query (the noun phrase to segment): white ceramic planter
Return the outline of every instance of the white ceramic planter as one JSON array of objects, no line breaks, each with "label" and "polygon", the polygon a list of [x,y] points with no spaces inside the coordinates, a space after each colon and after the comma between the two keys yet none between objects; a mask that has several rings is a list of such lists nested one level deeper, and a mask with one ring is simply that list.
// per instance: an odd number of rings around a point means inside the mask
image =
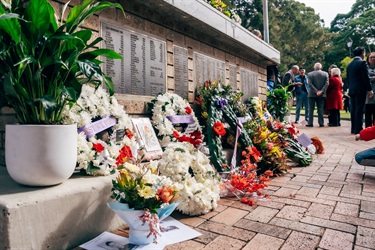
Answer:
[{"label": "white ceramic planter", "polygon": [[5,140],[5,150],[6,166],[9,174],[13,180],[23,185],[36,186],[48,186],[61,183],[68,179],[73,173],[76,165],[77,157],[77,129],[76,125],[6,125]]}]

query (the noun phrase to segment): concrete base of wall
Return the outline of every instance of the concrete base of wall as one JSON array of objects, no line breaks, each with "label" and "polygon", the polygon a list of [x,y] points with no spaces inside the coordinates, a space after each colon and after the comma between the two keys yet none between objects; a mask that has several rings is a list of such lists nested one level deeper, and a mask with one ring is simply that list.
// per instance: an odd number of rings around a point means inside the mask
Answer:
[{"label": "concrete base of wall", "polygon": [[59,185],[48,187],[29,187],[18,184],[11,179],[4,167],[0,167],[0,249],[68,249],[76,247],[85,242],[95,237],[104,231],[110,231],[124,225],[123,221],[109,208],[107,207],[106,202],[110,201],[110,196],[112,185],[111,180],[116,176],[97,177],[74,175],[67,181]]}]

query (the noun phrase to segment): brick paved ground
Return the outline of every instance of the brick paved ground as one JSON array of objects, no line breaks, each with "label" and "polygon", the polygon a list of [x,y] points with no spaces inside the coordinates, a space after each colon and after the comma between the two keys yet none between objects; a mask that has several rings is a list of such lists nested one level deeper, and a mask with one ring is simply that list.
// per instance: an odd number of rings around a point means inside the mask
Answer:
[{"label": "brick paved ground", "polygon": [[350,249],[360,250],[367,249],[375,249],[375,168],[361,166],[354,162],[354,153],[373,146],[375,142],[356,142],[350,132],[350,121],[342,121],[342,127],[307,128],[298,124],[301,133],[305,133],[310,137],[317,136],[322,140],[326,149],[324,154],[314,156],[314,162],[309,167],[295,167],[287,175],[273,179],[266,192],[271,195],[271,199],[266,201],[259,201],[256,207],[245,205],[233,198],[224,198],[220,200],[218,208],[214,211],[199,217],[186,217],[174,212],[173,217],[202,233],[202,237],[165,247],[166,250],[191,249],[197,250],[201,249],[228,250],[244,249],[249,250],[258,249],[263,250],[280,249],[284,250],[303,249],[335,249],[339,250]]}]

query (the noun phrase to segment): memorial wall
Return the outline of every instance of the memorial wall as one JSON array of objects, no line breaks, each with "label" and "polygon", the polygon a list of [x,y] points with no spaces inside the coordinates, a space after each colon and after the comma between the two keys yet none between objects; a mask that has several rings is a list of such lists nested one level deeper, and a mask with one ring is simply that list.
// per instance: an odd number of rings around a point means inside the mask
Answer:
[{"label": "memorial wall", "polygon": [[[108,60],[103,62],[103,70],[114,79],[116,97],[130,115],[141,116],[148,116],[148,102],[158,94],[166,91],[176,93],[193,103],[196,95],[197,87],[201,86],[207,80],[219,80],[244,92],[246,98],[253,96],[259,96],[261,100],[266,100],[266,65],[276,65],[280,59],[279,52],[263,41],[259,39],[239,25],[234,23],[202,0],[179,1],[159,0],[149,1],[133,0],[131,1],[117,1],[125,8],[126,16],[117,10],[107,10],[87,21],[83,26],[93,30],[95,39],[99,36],[104,37],[101,47],[114,49],[123,56],[123,60]],[[15,118],[10,110],[3,107],[0,111],[0,164],[4,166],[4,138],[5,124],[14,122]],[[66,1],[56,1],[50,0],[56,10],[61,11]],[[74,6],[79,0],[70,1],[70,7]]]}]

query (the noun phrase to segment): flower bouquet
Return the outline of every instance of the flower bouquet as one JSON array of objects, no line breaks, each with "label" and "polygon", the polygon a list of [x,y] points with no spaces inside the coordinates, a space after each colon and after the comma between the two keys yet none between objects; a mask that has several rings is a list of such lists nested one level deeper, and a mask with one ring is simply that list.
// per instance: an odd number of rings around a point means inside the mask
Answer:
[{"label": "flower bouquet", "polygon": [[160,236],[160,227],[159,222],[171,214],[178,204],[173,202],[178,198],[179,185],[166,176],[161,176],[157,174],[157,163],[152,161],[148,164],[143,164],[138,163],[134,164],[127,162],[123,164],[118,176],[115,180],[111,180],[113,185],[111,198],[117,201],[108,203],[108,206],[116,212],[129,226],[129,239],[130,243],[141,245],[149,244],[153,241],[156,242],[158,236]]}]

